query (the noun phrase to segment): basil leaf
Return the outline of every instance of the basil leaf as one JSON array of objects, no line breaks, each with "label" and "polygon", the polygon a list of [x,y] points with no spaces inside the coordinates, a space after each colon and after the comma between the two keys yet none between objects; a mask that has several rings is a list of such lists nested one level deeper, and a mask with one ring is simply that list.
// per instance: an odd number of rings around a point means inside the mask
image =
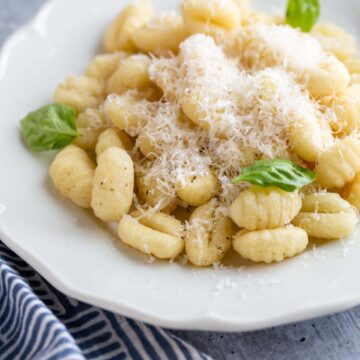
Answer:
[{"label": "basil leaf", "polygon": [[301,167],[288,160],[280,159],[274,159],[270,160],[264,160],[258,161],[243,169],[240,176],[231,181],[234,185],[242,181],[244,181],[264,187],[277,187],[288,192],[292,192],[314,181],[316,176],[315,173],[310,170]]},{"label": "basil leaf", "polygon": [[305,32],[309,32],[317,21],[319,17],[320,13],[320,6],[318,0],[288,0],[288,6],[286,16],[286,23],[295,28],[299,28]]},{"label": "basil leaf", "polygon": [[27,146],[33,151],[37,152],[49,150],[60,149],[71,143],[74,138],[78,135],[76,127],[76,112],[74,108],[63,104],[51,104],[30,113],[21,121],[21,134]]}]

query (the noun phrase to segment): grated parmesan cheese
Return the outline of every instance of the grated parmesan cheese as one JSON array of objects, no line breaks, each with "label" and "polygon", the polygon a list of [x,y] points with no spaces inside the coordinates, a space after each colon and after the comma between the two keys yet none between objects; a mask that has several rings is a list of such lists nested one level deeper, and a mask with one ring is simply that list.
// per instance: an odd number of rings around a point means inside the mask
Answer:
[{"label": "grated parmesan cheese", "polygon": [[225,48],[227,54],[234,56],[239,56],[242,63],[245,67],[254,70],[260,70],[270,66],[281,66],[294,72],[298,73],[302,73],[306,68],[310,68],[318,65],[325,59],[327,55],[322,48],[319,42],[312,36],[286,25],[271,25],[259,24],[243,28],[233,34]]},{"label": "grated parmesan cheese", "polygon": [[[129,118],[135,114],[143,119],[135,124],[131,124],[123,129],[133,136],[138,136],[133,154],[137,173],[144,177],[144,183],[153,184],[155,179],[157,190],[165,197],[176,198],[176,191],[184,186],[187,177],[207,174],[211,171],[216,173],[219,181],[218,198],[221,212],[226,216],[228,206],[236,197],[242,185],[232,186],[230,179],[238,175],[243,167],[259,159],[273,158],[278,157],[291,159],[300,164],[305,163],[292,152],[289,136],[290,128],[305,119],[314,124],[315,129],[326,146],[331,146],[333,139],[330,129],[318,103],[313,100],[304,86],[296,82],[293,74],[287,71],[286,65],[292,63],[295,67],[313,64],[322,59],[323,52],[319,44],[309,36],[284,26],[272,26],[258,25],[242,30],[253,43],[259,39],[258,46],[266,51],[270,49],[274,59],[280,58],[285,61],[275,63],[275,67],[265,67],[256,72],[247,71],[245,66],[237,59],[226,56],[224,50],[209,36],[198,34],[189,37],[181,44],[178,56],[154,57],[149,68],[150,78],[163,90],[164,98],[154,102],[142,99],[133,101],[140,96],[132,91],[119,96],[111,95],[105,103],[105,109],[112,102],[127,104],[126,111]],[[286,50],[289,38],[295,47],[301,42],[303,52],[312,54],[305,59],[298,59],[292,48]],[[261,56],[261,50],[248,47],[244,53],[249,55],[253,51]],[[161,198],[155,209],[162,209]],[[139,156],[140,150],[145,156]]]}]

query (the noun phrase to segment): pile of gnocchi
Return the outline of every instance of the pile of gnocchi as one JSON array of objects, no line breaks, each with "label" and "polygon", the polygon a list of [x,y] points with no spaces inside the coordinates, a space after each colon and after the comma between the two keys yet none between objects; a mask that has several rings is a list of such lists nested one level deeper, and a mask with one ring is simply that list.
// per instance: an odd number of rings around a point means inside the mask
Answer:
[{"label": "pile of gnocchi", "polygon": [[[309,33],[288,25],[284,17],[270,15],[253,10],[247,0],[183,0],[179,14],[175,12],[155,14],[150,0],[141,0],[124,8],[106,31],[103,43],[104,53],[95,56],[83,75],[69,77],[55,89],[54,104],[67,106],[67,114],[75,117],[67,122],[61,138],[53,139],[51,149],[62,148],[50,166],[50,176],[57,190],[80,207],[92,210],[95,216],[105,222],[117,222],[120,241],[141,252],[159,259],[174,259],[183,254],[192,265],[204,267],[220,263],[231,247],[243,258],[265,263],[280,262],[301,253],[307,248],[309,239],[342,239],[351,235],[358,222],[360,203],[360,60],[354,37],[338,26],[327,23],[315,25]],[[252,165],[283,158],[296,169],[314,174],[313,180],[290,190],[277,184],[294,180],[285,170],[255,172],[255,180],[233,181]]]}]

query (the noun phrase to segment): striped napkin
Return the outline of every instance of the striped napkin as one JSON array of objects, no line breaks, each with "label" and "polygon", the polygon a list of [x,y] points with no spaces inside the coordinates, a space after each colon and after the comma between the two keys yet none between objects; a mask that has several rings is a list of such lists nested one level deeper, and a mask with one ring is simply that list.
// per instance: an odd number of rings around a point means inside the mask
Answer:
[{"label": "striped napkin", "polygon": [[28,265],[0,242],[0,360],[42,360],[125,359],[148,360],[179,359],[183,360],[192,359],[211,359],[182,340],[165,330],[138,322],[83,303],[67,297],[58,291],[42,278]]}]

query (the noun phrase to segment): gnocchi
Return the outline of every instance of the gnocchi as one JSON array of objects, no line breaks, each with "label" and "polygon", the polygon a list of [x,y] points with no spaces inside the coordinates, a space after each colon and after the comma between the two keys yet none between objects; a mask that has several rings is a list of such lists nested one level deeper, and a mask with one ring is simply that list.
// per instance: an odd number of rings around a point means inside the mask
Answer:
[{"label": "gnocchi", "polygon": [[341,198],[337,193],[315,193],[305,197],[302,210],[293,220],[293,224],[300,227],[305,230],[310,237],[326,239],[340,239],[351,235],[358,221],[357,215],[349,203]]},{"label": "gnocchi", "polygon": [[343,197],[352,205],[359,211],[360,211],[360,174],[358,174],[352,183],[348,184],[343,191]]},{"label": "gnocchi", "polygon": [[55,186],[63,196],[71,199],[77,205],[84,208],[91,208],[92,191],[95,169],[95,165],[87,153],[82,149],[74,145],[69,145],[58,154],[57,155],[51,165],[49,171],[50,176]]},{"label": "gnocchi", "polygon": [[139,101],[137,96],[132,93],[126,93],[119,96],[114,95],[107,98],[106,102],[104,104],[104,113],[114,126],[120,130],[124,130],[132,135],[138,135],[138,131],[135,130],[146,123],[147,112],[147,108],[149,105],[146,100]]},{"label": "gnocchi", "polygon": [[345,91],[349,85],[351,80],[349,72],[343,63],[333,56],[328,56],[316,67],[309,68],[304,72],[303,77],[309,91],[314,97],[320,98],[326,96],[332,96]]},{"label": "gnocchi", "polygon": [[97,217],[106,222],[119,221],[124,214],[128,213],[132,203],[134,188],[134,171],[132,159],[125,151],[117,147],[110,147],[98,157],[98,165],[95,171],[92,193],[92,198],[91,205],[94,212]]},{"label": "gnocchi", "polygon": [[190,218],[189,223],[189,227],[185,242],[186,254],[190,262],[195,265],[205,267],[213,264],[221,260],[229,249],[231,245],[231,241],[233,233],[231,221],[229,218],[220,215],[216,220],[215,217],[215,212],[216,208],[214,200],[195,209]]},{"label": "gnocchi", "polygon": [[312,162],[316,161],[327,144],[332,141],[332,137],[330,127],[327,122],[321,122],[321,120],[316,118],[316,114],[310,111],[302,116],[297,117],[295,121],[292,122],[289,128],[289,139],[291,147],[295,153],[303,159]]},{"label": "gnocchi", "polygon": [[[152,255],[160,259],[174,259],[182,252],[184,245],[184,240],[180,237],[174,236],[173,233],[177,231],[176,226],[173,230],[173,225],[169,223],[165,226],[161,226],[161,231],[157,230],[159,217],[162,216],[158,214],[153,218],[148,219],[142,222],[133,217],[125,214],[120,221],[118,228],[118,233],[121,240],[126,244],[148,255]],[[160,221],[164,221],[163,216]],[[171,233],[168,233],[169,228]]]},{"label": "gnocchi", "polygon": [[109,128],[100,134],[97,143],[95,150],[98,157],[108,149],[108,148],[115,147],[128,151],[130,151],[133,147],[133,141],[126,133],[115,128]]},{"label": "gnocchi", "polygon": [[290,223],[293,218],[298,214],[301,208],[302,204],[301,196],[298,192],[290,193],[277,188],[263,188],[256,186],[252,187],[240,193],[240,194],[230,207],[229,212],[231,218],[240,228],[244,228],[248,230],[258,230],[278,228]]},{"label": "gnocchi", "polygon": [[28,114],[21,122],[20,130],[25,145],[35,152],[61,149],[49,168],[49,175],[59,193],[81,207],[92,210],[95,216],[104,222],[118,222],[119,241],[146,255],[172,261],[182,254],[193,266],[206,267],[230,260],[224,258],[231,247],[243,258],[266,263],[279,262],[306,251],[308,238],[341,239],[352,234],[357,223],[360,206],[360,62],[355,37],[335,24],[319,23],[307,32],[295,28],[288,17],[259,12],[252,8],[249,0],[182,0],[179,14],[172,12],[155,13],[150,0],[139,0],[121,11],[106,30],[103,39],[103,51],[94,57],[81,74],[68,78],[54,90],[54,102]]},{"label": "gnocchi", "polygon": [[104,39],[104,47],[107,52],[114,52],[119,50],[132,51],[136,50],[136,46],[132,41],[131,37],[134,31],[149,20],[153,15],[153,8],[150,0],[138,0],[138,2],[125,8],[118,16],[107,30]]},{"label": "gnocchi", "polygon": [[185,184],[176,192],[178,197],[187,204],[193,206],[198,206],[203,205],[212,199],[216,192],[217,185],[217,181],[213,174],[209,173],[208,175],[193,176],[189,178],[185,179]]},{"label": "gnocchi", "polygon": [[326,150],[318,159],[318,164],[316,168],[317,178],[317,182],[321,185],[329,189],[342,188],[347,183],[353,181],[357,174],[360,173],[360,140],[352,137],[346,137],[346,138],[338,142],[334,145]]},{"label": "gnocchi", "polygon": [[346,89],[346,91],[330,100],[329,106],[333,109],[336,119],[332,124],[333,131],[339,136],[350,135],[355,132],[359,129],[360,121],[360,85],[359,84],[355,85],[352,85]]},{"label": "gnocchi", "polygon": [[164,51],[171,51],[175,53],[178,51],[180,43],[187,37],[187,32],[182,17],[172,13],[166,13],[152,19],[145,24],[135,30],[132,36],[132,40],[139,49],[144,52],[150,52],[154,53]]},{"label": "gnocchi", "polygon": [[79,113],[89,108],[97,108],[100,104],[104,98],[104,87],[103,82],[98,79],[85,76],[75,76],[67,79],[61,84],[57,88],[54,94],[54,102],[61,103],[69,105],[76,109]]},{"label": "gnocchi", "polygon": [[107,82],[106,90],[108,94],[121,94],[127,90],[132,89],[145,90],[150,87],[151,83],[148,70],[150,63],[150,58],[144,55],[134,55],[127,58],[120,63],[116,71],[112,75]]},{"label": "gnocchi", "polygon": [[74,139],[73,143],[81,147],[86,150],[94,150],[96,146],[99,137],[102,132],[106,129],[112,125],[106,118],[103,112],[97,109],[87,109],[87,110],[79,114],[76,121],[77,125],[78,132],[78,136]]},{"label": "gnocchi", "polygon": [[105,81],[113,74],[118,67],[120,61],[126,59],[129,55],[129,53],[122,51],[108,54],[101,54],[96,56],[86,70],[86,74],[87,76],[99,79]]},{"label": "gnocchi", "polygon": [[357,50],[355,38],[340,27],[330,23],[324,23],[316,26],[313,30],[313,34],[318,40],[322,46],[325,51],[333,53],[339,60],[344,61],[354,56]]},{"label": "gnocchi", "polygon": [[236,2],[237,1],[229,0],[222,1],[216,0],[207,1],[201,0],[184,0],[181,6],[182,12],[187,30],[192,34],[197,33],[204,33],[214,35],[220,31],[229,31],[235,29],[241,25],[241,18],[240,9]]},{"label": "gnocchi", "polygon": [[267,230],[251,231],[243,230],[236,234],[233,243],[234,249],[244,258],[249,259],[255,262],[263,262],[265,263],[280,262],[287,258],[290,258],[304,251],[308,244],[308,236],[305,231],[292,225],[289,225],[285,227]]},{"label": "gnocchi", "polygon": [[148,206],[153,207],[157,206],[162,211],[167,213],[171,213],[175,210],[177,206],[176,197],[168,196],[170,195],[165,194],[159,190],[158,185],[156,179],[152,178],[148,178],[144,176],[139,175],[137,178],[137,186],[139,194],[140,199],[142,199]]}]

